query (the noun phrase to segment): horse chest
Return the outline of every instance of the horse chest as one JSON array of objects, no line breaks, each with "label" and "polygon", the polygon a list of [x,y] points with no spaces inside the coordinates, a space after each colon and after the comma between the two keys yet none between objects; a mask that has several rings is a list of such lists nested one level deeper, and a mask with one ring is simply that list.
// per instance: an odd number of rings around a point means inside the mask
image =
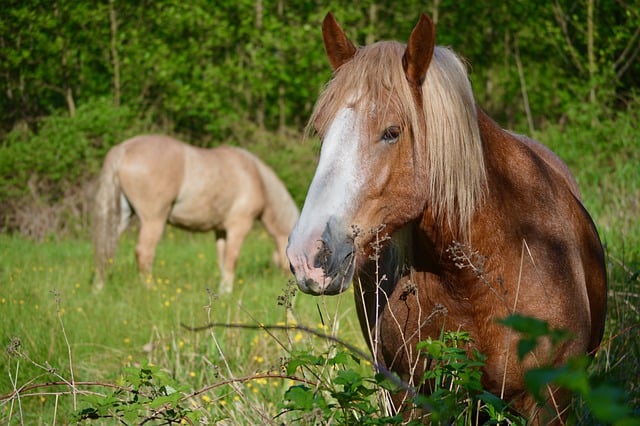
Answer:
[{"label": "horse chest", "polygon": [[453,293],[434,278],[429,278],[427,273],[420,280],[404,278],[400,280],[388,297],[384,298],[387,302],[379,314],[379,319],[372,328],[372,347],[386,367],[402,376],[419,378],[425,367],[426,359],[417,352],[416,346],[419,342],[429,339],[441,339],[443,331],[464,331],[470,334],[472,341],[466,344],[469,350],[474,348],[493,359],[501,357],[495,349],[503,346],[497,324],[493,321],[495,311],[478,309],[479,301]]}]

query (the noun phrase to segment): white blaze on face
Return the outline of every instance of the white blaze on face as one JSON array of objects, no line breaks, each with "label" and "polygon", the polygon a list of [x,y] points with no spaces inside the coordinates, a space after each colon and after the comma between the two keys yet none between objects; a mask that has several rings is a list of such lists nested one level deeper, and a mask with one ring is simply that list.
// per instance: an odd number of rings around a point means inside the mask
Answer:
[{"label": "white blaze on face", "polygon": [[359,127],[354,109],[350,107],[340,110],[323,139],[319,163],[308,192],[299,222],[300,230],[308,229],[315,225],[323,228],[330,216],[343,217],[353,205],[353,200],[362,184],[362,177],[359,171]]},{"label": "white blaze on face", "polygon": [[314,266],[314,258],[322,246],[322,235],[330,221],[343,228],[345,232],[350,232],[348,228],[352,223],[354,200],[363,183],[359,154],[359,122],[353,107],[340,110],[323,139],[319,163],[310,187],[299,219],[290,236],[287,254],[298,279],[308,278],[322,283],[326,278],[322,269]]}]

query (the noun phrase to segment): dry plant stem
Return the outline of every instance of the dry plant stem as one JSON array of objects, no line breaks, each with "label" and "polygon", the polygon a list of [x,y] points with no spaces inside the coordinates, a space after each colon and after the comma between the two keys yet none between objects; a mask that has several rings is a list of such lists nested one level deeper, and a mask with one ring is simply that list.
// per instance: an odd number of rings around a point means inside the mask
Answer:
[{"label": "dry plant stem", "polygon": [[247,329],[256,330],[261,329],[293,331],[294,330],[301,331],[332,342],[344,347],[364,360],[373,364],[377,370],[393,383],[410,393],[411,395],[415,395],[416,391],[400,380],[387,369],[383,366],[374,363],[372,357],[354,346],[335,337],[304,326],[296,325],[257,325],[233,323],[209,323],[203,326],[193,327],[183,324],[180,325],[187,330],[196,332],[216,328],[226,328]]},{"label": "dry plant stem", "polygon": [[[321,383],[323,377],[330,377],[328,370],[330,367],[328,363],[329,357],[328,355],[327,358],[322,366],[321,371],[317,373],[313,373],[318,380],[316,384],[315,390],[317,391],[320,389]],[[336,327],[335,329],[336,322],[336,318],[334,315],[332,320],[331,318],[332,325],[331,330],[331,336],[336,337]],[[329,310],[326,304],[326,299],[323,295],[321,299],[322,303],[323,311],[329,314]],[[322,323],[323,327],[326,326],[323,315],[321,315]],[[318,311],[321,312],[320,307],[318,305]]]},{"label": "dry plant stem", "polygon": [[[71,394],[71,392],[66,392],[62,391],[56,392],[36,392],[30,393],[32,390],[51,387],[64,386],[71,387],[68,381],[55,381],[57,382],[36,383],[24,385],[19,388],[14,387],[14,391],[8,394],[2,395],[0,397],[0,401],[11,401],[16,400],[20,401],[20,398],[56,394]],[[79,386],[93,386],[105,388],[112,388],[130,393],[133,389],[128,387],[116,385],[109,383],[89,381],[83,381],[79,382],[75,382],[76,389]],[[81,391],[78,393],[86,394],[90,394],[103,396],[105,395],[95,392]]]},{"label": "dry plant stem", "polygon": [[[518,300],[524,261],[524,253],[526,242],[523,238],[522,243],[520,262],[518,277],[518,281],[516,289],[516,293],[514,303],[511,312],[514,313],[516,312],[517,304]],[[504,395],[506,383],[506,378],[507,368],[510,352],[507,347],[505,358],[504,372],[503,377],[500,396],[501,399],[504,399]],[[509,328],[507,336],[507,342],[511,341],[512,330],[513,329]]]},{"label": "dry plant stem", "polygon": [[[375,324],[379,324],[379,310],[377,309],[380,305],[380,293],[379,289],[383,281],[386,277],[380,277],[379,262],[381,248],[380,231],[385,227],[382,225],[375,230],[375,240],[373,245],[374,253],[371,259],[375,261],[376,302],[376,313]],[[376,326],[374,330],[375,330],[374,341],[374,352],[377,353],[380,335],[379,327]]]},{"label": "dry plant stem", "polygon": [[[14,399],[16,399],[18,404],[18,409],[20,416],[20,424],[24,424],[24,420],[23,416],[22,405],[20,394],[17,388],[17,383],[19,372],[20,364],[20,360],[17,360],[16,370],[15,372],[15,376],[16,377],[12,376],[10,369],[8,372],[11,383],[14,390],[14,394],[18,397]],[[13,415],[14,400],[11,396],[11,403],[9,415],[9,419],[13,418],[12,413]]]},{"label": "dry plant stem", "polygon": [[261,379],[271,379],[290,380],[303,383],[312,386],[316,386],[315,382],[302,378],[296,376],[270,373],[263,374],[254,374],[254,375],[225,380],[206,386],[183,397],[180,401],[185,401],[222,386],[231,384],[232,382],[243,383]]},{"label": "dry plant stem", "polygon": [[[67,349],[69,364],[70,376],[71,380],[70,384],[72,391],[72,395],[73,407],[74,411],[77,411],[77,398],[75,384],[73,365],[72,352],[71,347],[62,318],[61,309],[61,300],[59,292],[57,290],[53,290],[52,293],[55,297],[56,304],[57,308],[57,316],[60,324],[64,339]],[[56,397],[56,411],[57,409],[57,403],[58,401]]]},{"label": "dry plant stem", "polygon": [[239,309],[243,311],[247,316],[257,324],[258,324],[258,328],[261,329],[267,333],[282,349],[287,350],[287,348],[285,344],[273,333],[268,328],[264,328],[262,323],[257,320],[247,309],[245,309],[241,303],[238,303],[238,305]]},{"label": "dry plant stem", "polygon": [[[523,239],[523,246],[521,258],[520,273],[522,273],[524,258],[524,250],[526,249],[527,254],[537,274],[537,267],[530,249],[525,239]],[[551,388],[549,384],[546,387],[552,403],[554,410],[557,415],[557,420],[564,424],[559,411],[559,407]],[[514,302],[513,313],[515,313],[521,284],[521,280],[519,275],[518,285],[517,288],[516,297]],[[531,353],[534,357],[535,360],[535,354]],[[542,284],[542,280],[540,280],[541,286]],[[538,360],[535,361],[539,364]]]},{"label": "dry plant stem", "polygon": [[[210,335],[221,358],[225,366],[230,377],[233,379],[233,373],[215,335],[212,328],[210,330]],[[209,302],[205,307],[207,314],[207,318],[210,323],[211,321],[211,313],[213,302],[214,297],[211,290],[208,289],[207,294],[208,292]],[[244,402],[248,404],[244,394],[237,384],[237,383],[232,380],[230,384],[234,389],[238,395],[242,398]]]},{"label": "dry plant stem", "polygon": [[[53,416],[53,420],[52,424],[56,424],[57,423],[56,418],[57,420],[57,413],[59,402],[59,394],[56,394],[55,397],[54,412]],[[74,411],[75,409],[75,397],[76,399],[75,389],[71,392],[73,393],[74,405]]]}]

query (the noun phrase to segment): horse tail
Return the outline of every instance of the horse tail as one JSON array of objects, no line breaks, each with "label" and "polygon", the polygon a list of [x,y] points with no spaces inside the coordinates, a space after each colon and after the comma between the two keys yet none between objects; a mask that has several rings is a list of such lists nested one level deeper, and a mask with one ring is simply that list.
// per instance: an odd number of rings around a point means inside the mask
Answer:
[{"label": "horse tail", "polygon": [[274,259],[281,267],[288,268],[288,263],[285,251],[289,236],[299,216],[299,210],[291,195],[282,181],[273,170],[258,158],[252,155],[254,161],[261,177],[263,186],[265,193],[265,205],[260,219],[276,243],[277,251],[274,255]]},{"label": "horse tail", "polygon": [[118,172],[121,161],[125,151],[121,146],[116,146],[109,151],[106,157],[98,179],[92,212],[92,233],[95,267],[94,284],[97,289],[101,289],[104,284],[107,265],[112,261],[116,251],[119,234],[119,227],[121,211],[121,191]]}]

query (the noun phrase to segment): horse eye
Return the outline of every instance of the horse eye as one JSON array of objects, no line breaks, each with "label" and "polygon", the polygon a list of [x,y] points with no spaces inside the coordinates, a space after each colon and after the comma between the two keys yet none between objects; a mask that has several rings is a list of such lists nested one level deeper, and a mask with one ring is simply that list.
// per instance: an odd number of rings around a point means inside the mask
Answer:
[{"label": "horse eye", "polygon": [[400,127],[396,126],[391,126],[387,128],[386,128],[383,133],[381,137],[382,141],[388,144],[392,144],[396,143],[399,137],[401,132]]}]

